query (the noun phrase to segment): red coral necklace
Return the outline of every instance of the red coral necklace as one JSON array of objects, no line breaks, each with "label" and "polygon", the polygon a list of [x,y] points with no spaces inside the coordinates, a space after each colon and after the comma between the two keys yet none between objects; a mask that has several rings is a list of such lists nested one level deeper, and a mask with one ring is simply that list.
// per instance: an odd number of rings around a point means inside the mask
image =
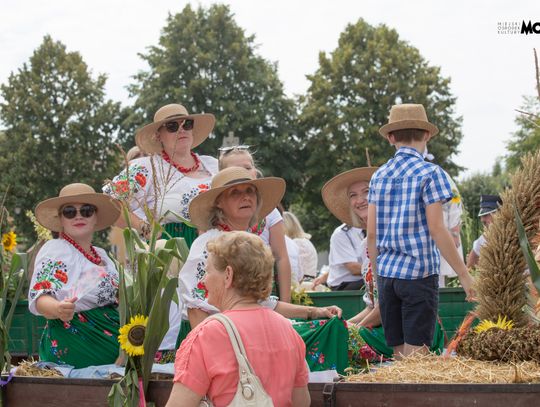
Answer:
[{"label": "red coral necklace", "polygon": [[63,232],[61,234],[60,232],[60,237],[67,241],[69,243],[85,256],[88,260],[97,265],[99,265],[102,263],[102,259],[93,246],[90,246],[90,253],[87,252],[77,243],[68,235]]},{"label": "red coral necklace", "polygon": [[[251,227],[246,230],[247,231],[260,236],[261,235],[265,225],[265,220],[263,220],[263,221]],[[222,231],[227,232],[233,231],[229,225],[221,223],[217,223],[217,227]]]},{"label": "red coral necklace", "polygon": [[190,152],[192,158],[194,159],[195,163],[192,167],[188,168],[181,166],[180,165],[173,162],[170,157],[165,151],[166,150],[162,150],[161,155],[164,160],[183,174],[186,174],[197,170],[200,166],[200,160],[197,155],[193,152]]}]

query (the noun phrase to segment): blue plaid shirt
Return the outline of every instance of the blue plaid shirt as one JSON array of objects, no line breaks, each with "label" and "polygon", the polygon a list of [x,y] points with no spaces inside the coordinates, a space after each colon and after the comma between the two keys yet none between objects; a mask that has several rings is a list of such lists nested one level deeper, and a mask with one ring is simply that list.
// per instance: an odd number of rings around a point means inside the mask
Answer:
[{"label": "blue plaid shirt", "polygon": [[452,197],[451,186],[444,172],[439,166],[425,161],[418,151],[409,147],[401,147],[392,158],[375,173],[370,181],[369,203],[376,205],[376,238],[378,253],[377,263],[378,275],[389,278],[406,279],[420,279],[439,273],[440,263],[439,252],[429,232],[426,215],[426,206],[438,202],[444,203]]}]

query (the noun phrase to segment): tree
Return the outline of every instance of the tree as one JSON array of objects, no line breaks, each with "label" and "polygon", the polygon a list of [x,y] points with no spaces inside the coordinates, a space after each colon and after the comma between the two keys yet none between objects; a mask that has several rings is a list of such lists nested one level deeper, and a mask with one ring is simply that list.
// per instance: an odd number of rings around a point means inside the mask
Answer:
[{"label": "tree", "polygon": [[24,214],[27,209],[33,209],[37,202],[57,195],[61,187],[71,182],[85,182],[99,190],[105,178],[110,177],[117,171],[116,165],[118,153],[113,145],[120,118],[120,105],[104,98],[105,75],[99,75],[94,79],[79,52],[67,52],[64,45],[47,36],[28,61],[17,72],[10,75],[7,82],[0,87],[3,100],[0,104],[0,117],[5,127],[4,136],[0,141],[0,154],[1,190],[9,189],[7,207],[19,209],[16,220],[20,232],[29,238],[33,233],[32,225]]},{"label": "tree", "polygon": [[440,69],[429,65],[416,48],[400,39],[396,31],[383,25],[373,27],[361,19],[355,24],[348,25],[339,38],[338,47],[329,55],[323,52],[319,53],[319,67],[314,74],[308,76],[311,83],[306,96],[301,99],[300,129],[302,150],[301,160],[305,166],[303,173],[303,189],[299,204],[304,211],[303,221],[307,229],[314,234],[314,239],[319,245],[326,246],[332,230],[338,223],[324,208],[320,194],[321,188],[327,180],[342,171],[367,165],[364,150],[368,148],[374,165],[381,165],[394,155],[395,149],[378,134],[378,129],[387,122],[391,106],[398,103],[422,103],[425,107],[429,118],[441,131],[429,144],[429,151],[435,155],[435,161],[453,176],[461,169],[451,160],[462,137],[461,128],[461,119],[454,116],[455,99],[450,92],[450,79],[441,77]]},{"label": "tree", "polygon": [[266,175],[282,176],[287,180],[288,191],[292,191],[295,180],[299,178],[295,155],[295,145],[293,121],[295,116],[294,103],[284,95],[283,86],[278,77],[276,65],[268,62],[255,53],[254,37],[246,35],[236,23],[228,5],[213,5],[206,9],[202,7],[194,9],[188,4],[180,13],[168,16],[159,41],[159,45],[150,47],[147,53],[140,56],[149,64],[149,70],[138,73],[135,77],[135,82],[130,88],[131,96],[136,97],[131,116],[126,120],[126,127],[131,131],[128,143],[133,143],[133,131],[136,127],[152,121],[155,110],[168,103],[181,103],[192,113],[210,112],[214,114],[217,120],[214,134],[196,150],[202,153],[215,156],[224,136],[230,131],[244,143],[254,146],[259,164]]},{"label": "tree", "polygon": [[506,160],[509,170],[513,170],[521,167],[521,159],[527,152],[534,152],[540,148],[540,96],[538,97],[524,97],[524,102],[521,110],[528,113],[521,113],[517,116],[515,121],[519,128],[513,135],[507,146],[508,154]]}]

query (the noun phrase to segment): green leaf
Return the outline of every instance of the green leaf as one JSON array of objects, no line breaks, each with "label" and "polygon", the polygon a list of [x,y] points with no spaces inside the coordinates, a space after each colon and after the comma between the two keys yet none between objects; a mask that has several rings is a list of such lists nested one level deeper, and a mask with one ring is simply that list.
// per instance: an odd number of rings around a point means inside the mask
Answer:
[{"label": "green leaf", "polygon": [[514,208],[515,220],[521,248],[528,266],[533,283],[540,292],[540,270],[532,252],[522,221],[517,208],[516,204],[514,202]]}]

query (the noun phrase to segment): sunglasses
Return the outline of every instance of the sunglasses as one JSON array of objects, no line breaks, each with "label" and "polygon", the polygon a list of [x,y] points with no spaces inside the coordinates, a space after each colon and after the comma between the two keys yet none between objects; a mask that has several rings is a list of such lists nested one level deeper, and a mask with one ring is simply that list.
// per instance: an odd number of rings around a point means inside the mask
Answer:
[{"label": "sunglasses", "polygon": [[163,125],[169,133],[176,133],[179,129],[182,125],[182,129],[186,131],[192,130],[194,127],[194,120],[192,119],[185,119],[180,123],[177,121],[173,121],[167,122]]},{"label": "sunglasses", "polygon": [[83,204],[78,210],[75,206],[69,205],[63,207],[60,212],[63,217],[67,219],[71,219],[75,218],[78,211],[83,218],[89,218],[97,212],[97,208],[93,205],[89,204]]},{"label": "sunglasses", "polygon": [[233,151],[249,151],[250,147],[249,145],[238,145],[234,146],[220,147],[218,150],[222,155],[226,155]]}]

